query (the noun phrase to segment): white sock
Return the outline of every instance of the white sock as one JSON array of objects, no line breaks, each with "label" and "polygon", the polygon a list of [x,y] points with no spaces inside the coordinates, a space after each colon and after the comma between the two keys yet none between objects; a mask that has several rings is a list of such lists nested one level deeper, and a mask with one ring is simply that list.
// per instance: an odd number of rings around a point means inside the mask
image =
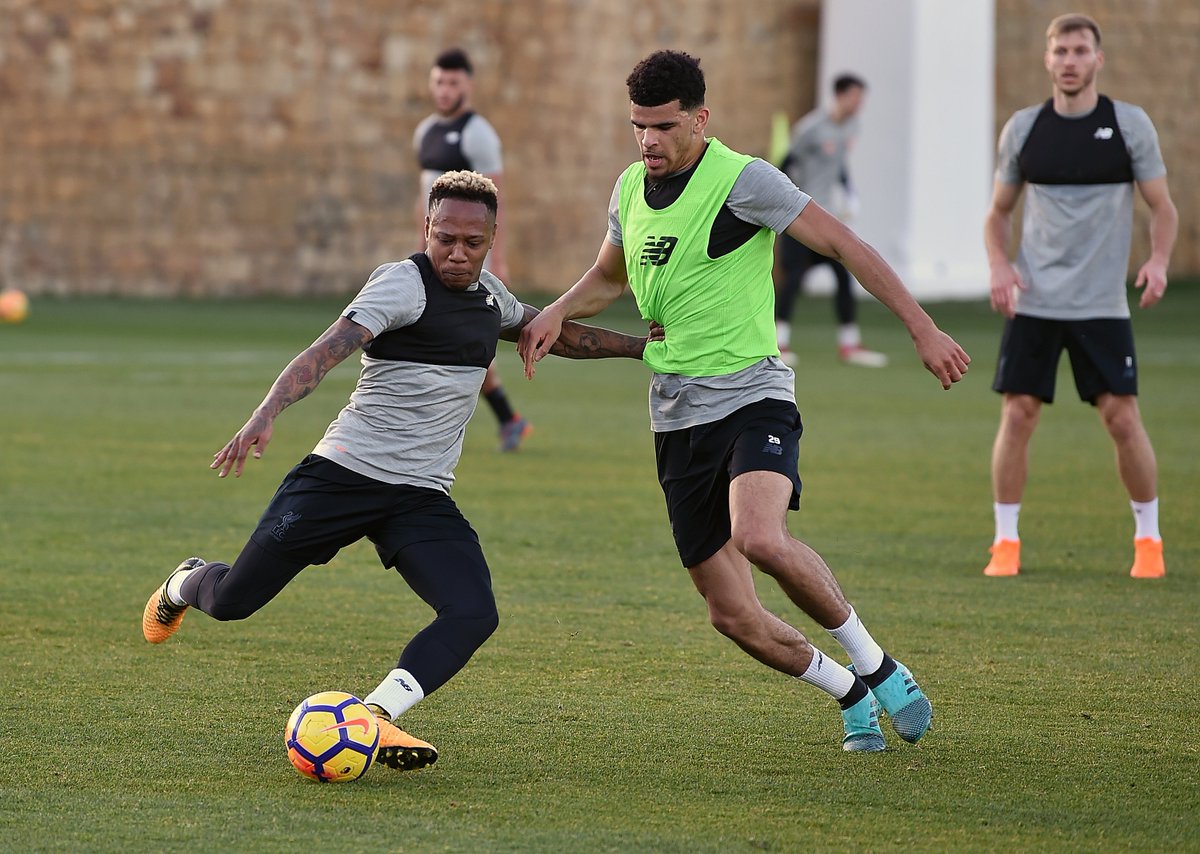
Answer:
[{"label": "white sock", "polygon": [[788,349],[790,345],[790,322],[782,320],[776,320],[776,328],[777,344],[780,349]]},{"label": "white sock", "polygon": [[1150,538],[1157,540],[1161,539],[1158,521],[1158,499],[1157,497],[1148,502],[1131,501],[1130,503],[1134,516],[1136,529],[1135,534],[1135,539]]},{"label": "white sock", "polygon": [[863,625],[852,606],[846,623],[839,627],[827,630],[849,655],[859,676],[867,676],[878,670],[883,661],[884,652]]},{"label": "white sock", "polygon": [[1018,528],[1018,519],[1021,505],[1019,502],[1009,504],[994,502],[995,534],[994,544],[1002,540],[1019,541]]},{"label": "white sock", "polygon": [[363,700],[366,705],[374,704],[384,709],[393,720],[422,700],[425,694],[420,685],[407,670],[397,668],[392,670],[376,689]]},{"label": "white sock", "polygon": [[834,660],[828,657],[814,647],[812,649],[813,657],[805,673],[798,678],[827,692],[837,700],[841,700],[849,693],[855,682],[854,674]]},{"label": "white sock", "polygon": [[855,323],[839,325],[837,332],[837,338],[839,347],[848,348],[857,348],[861,346],[861,334],[859,326]]},{"label": "white sock", "polygon": [[182,583],[191,573],[193,569],[183,570],[172,574],[168,581],[166,589],[166,598],[173,604],[177,606],[189,604],[183,600],[181,591]]}]

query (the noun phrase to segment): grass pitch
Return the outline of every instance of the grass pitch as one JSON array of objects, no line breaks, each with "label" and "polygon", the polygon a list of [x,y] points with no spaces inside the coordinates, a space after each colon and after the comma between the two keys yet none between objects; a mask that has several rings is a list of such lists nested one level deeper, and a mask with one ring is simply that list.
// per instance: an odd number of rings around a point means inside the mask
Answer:
[{"label": "grass pitch", "polygon": [[[1132,520],[1099,419],[1075,398],[1064,360],[1058,402],[1042,415],[1022,517],[1024,573],[1014,580],[982,577],[992,530],[988,466],[1000,401],[989,389],[1000,323],[982,304],[936,304],[930,311],[975,357],[968,379],[947,394],[918,365],[902,328],[875,304],[862,306],[868,342],[893,357],[882,372],[838,365],[828,298],[801,302],[796,324],[805,504],[792,529],[825,555],[875,636],[915,672],[935,704],[935,729],[916,747],[890,735],[887,754],[844,756],[836,705],[818,692],[754,663],[708,627],[703,604],[676,560],[657,484],[645,411],[646,370],[638,363],[544,361],[535,383],[523,383],[510,348],[500,358],[512,401],[537,429],[518,455],[497,454],[494,421],[484,407],[472,422],[454,496],[480,533],[492,566],[502,627],[458,678],[406,715],[404,725],[442,750],[436,767],[407,775],[379,767],[355,784],[319,787],[288,766],[281,731],[292,706],[318,690],[369,691],[430,613],[363,543],[303,575],[250,621],[222,625],[194,612],[167,645],[147,646],[138,627],[145,598],[182,557],[233,558],[286,470],[310,449],[349,393],[358,366],[347,363],[278,420],[274,442],[240,481],[219,481],[206,464],[251,412],[283,365],[330,323],[340,302],[35,301],[27,323],[0,328],[0,756],[0,850],[295,850],[313,845],[377,851],[1200,850],[1198,589],[1200,465],[1195,446],[1200,413],[1200,284],[1175,284],[1159,309],[1136,313],[1145,419],[1159,456],[1168,575],[1161,583],[1130,580]],[[762,579],[763,600],[844,661],[837,646]],[[629,305],[617,306],[602,322],[637,329]]]}]

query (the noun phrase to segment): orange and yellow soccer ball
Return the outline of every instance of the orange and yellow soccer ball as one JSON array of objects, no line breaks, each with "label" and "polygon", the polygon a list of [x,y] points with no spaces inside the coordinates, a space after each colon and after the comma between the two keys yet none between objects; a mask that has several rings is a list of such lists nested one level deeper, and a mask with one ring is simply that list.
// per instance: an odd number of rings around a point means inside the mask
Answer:
[{"label": "orange and yellow soccer ball", "polygon": [[25,294],[18,289],[12,288],[0,291],[0,322],[16,324],[22,322],[28,314],[29,308],[29,301]]},{"label": "orange and yellow soccer ball", "polygon": [[348,782],[359,778],[372,766],[379,740],[379,725],[372,713],[356,696],[340,691],[327,691],[310,696],[298,705],[289,718],[284,734],[289,760],[300,774],[320,782]]}]

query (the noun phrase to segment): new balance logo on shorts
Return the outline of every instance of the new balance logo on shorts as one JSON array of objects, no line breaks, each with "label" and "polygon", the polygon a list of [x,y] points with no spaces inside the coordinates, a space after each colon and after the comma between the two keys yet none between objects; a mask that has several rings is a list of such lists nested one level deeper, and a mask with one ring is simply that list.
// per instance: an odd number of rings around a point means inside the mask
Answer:
[{"label": "new balance logo on shorts", "polygon": [[769,434],[767,442],[761,452],[776,455],[782,455],[782,445],[781,441],[778,437]]},{"label": "new balance logo on shorts", "polygon": [[648,236],[643,249],[640,262],[641,266],[662,266],[668,263],[670,257],[678,241],[678,237],[672,236]]}]

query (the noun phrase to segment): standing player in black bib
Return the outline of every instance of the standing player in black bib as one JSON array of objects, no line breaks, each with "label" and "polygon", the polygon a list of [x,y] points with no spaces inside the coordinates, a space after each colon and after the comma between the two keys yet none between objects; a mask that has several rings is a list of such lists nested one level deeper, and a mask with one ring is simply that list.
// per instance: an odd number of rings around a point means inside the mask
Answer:
[{"label": "standing player in black bib", "polygon": [[[996,531],[985,575],[1017,576],[1021,564],[1017,520],[1028,470],[1028,447],[1044,403],[1053,402],[1057,367],[1063,349],[1068,351],[1078,393],[1097,410],[1116,447],[1118,472],[1131,500],[1135,521],[1133,577],[1150,578],[1164,576],[1163,546],[1159,530],[1156,459],[1137,404],[1137,368],[1125,281],[1129,262],[1134,184],[1150,207],[1151,256],[1139,269],[1134,286],[1142,290],[1140,307],[1151,307],[1161,299],[1167,286],[1166,272],[1178,225],[1154,126],[1142,109],[1098,94],[1095,77],[1104,64],[1099,26],[1088,16],[1073,14],[1056,17],[1048,27],[1045,65],[1054,87],[1051,100],[1016,112],[1001,132],[993,200],[985,224],[985,240],[991,271],[991,303],[1006,319],[993,390],[1004,394],[1001,421],[991,457]],[[1030,186],[1025,201],[1020,245],[1014,265],[1009,258],[1012,213],[1024,185]]]},{"label": "standing player in black bib", "polygon": [[[417,222],[423,224],[428,195],[434,181],[446,171],[467,170],[483,174],[500,188],[502,168],[501,140],[490,123],[472,109],[470,101],[473,87],[473,67],[467,54],[459,48],[450,48],[438,55],[430,74],[429,86],[435,112],[421,121],[414,132],[414,146],[420,167],[421,192],[417,203]],[[516,451],[533,426],[515,411],[510,403],[494,363],[489,365],[481,391],[499,422],[500,451]],[[508,281],[504,231],[498,222],[494,246],[486,261],[486,269],[504,282]],[[425,245],[424,229],[420,228],[418,246],[423,249]]]},{"label": "standing player in black bib", "polygon": [[[272,599],[306,566],[328,563],[339,550],[365,537],[372,542],[384,566],[395,569],[437,617],[406,644],[395,667],[364,700],[380,722],[379,762],[403,770],[425,767],[438,757],[433,746],[400,730],[392,721],[456,675],[499,623],[489,571],[476,534],[449,495],[466,428],[499,337],[512,341],[538,311],[520,303],[482,266],[494,235],[497,199],[494,183],[475,173],[453,172],[440,177],[431,190],[427,222],[428,250],[380,267],[336,321],[286,367],[245,425],[215,456],[211,468],[240,477],[248,453],[260,458],[271,438],[275,419],[285,408],[310,394],[333,367],[362,348],[362,372],[350,400],[312,451],[286,477],[233,565],[192,557],[182,562],[149,598],[142,617],[145,640],[161,644],[176,632],[189,606],[222,621],[246,619]],[[642,357],[646,339],[576,324],[559,340],[554,353],[571,358]],[[369,609],[387,615],[387,602],[370,602]]]}]

